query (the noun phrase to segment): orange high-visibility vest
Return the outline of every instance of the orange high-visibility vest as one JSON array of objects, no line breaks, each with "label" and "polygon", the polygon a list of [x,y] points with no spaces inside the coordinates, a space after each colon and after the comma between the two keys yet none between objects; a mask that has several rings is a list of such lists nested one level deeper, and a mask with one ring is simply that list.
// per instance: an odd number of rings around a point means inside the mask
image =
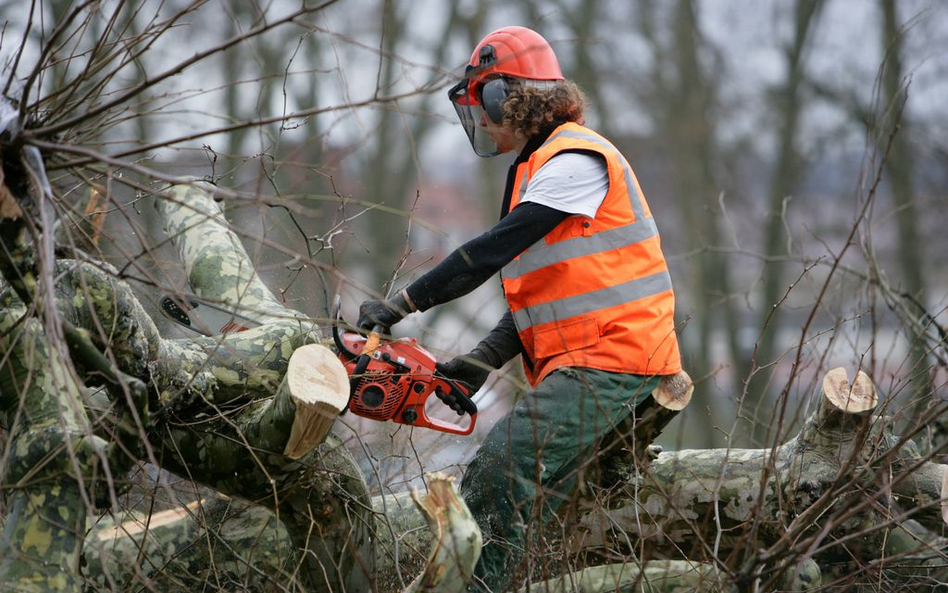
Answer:
[{"label": "orange high-visibility vest", "polygon": [[511,210],[521,201],[534,174],[551,158],[562,151],[585,151],[600,154],[608,165],[609,189],[594,218],[573,214],[501,270],[503,288],[527,357],[523,364],[530,383],[535,386],[553,370],[563,367],[587,367],[601,370],[646,375],[670,375],[682,370],[674,322],[674,297],[671,280],[661,248],[658,231],[632,169],[618,150],[603,137],[576,123],[561,124],[535,152],[517,168],[510,198]]}]

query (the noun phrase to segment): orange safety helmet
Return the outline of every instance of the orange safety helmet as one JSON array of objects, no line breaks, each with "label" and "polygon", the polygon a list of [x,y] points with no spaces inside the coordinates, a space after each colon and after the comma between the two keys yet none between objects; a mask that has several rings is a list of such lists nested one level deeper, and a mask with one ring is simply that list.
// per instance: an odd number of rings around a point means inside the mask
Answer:
[{"label": "orange safety helmet", "polygon": [[538,33],[525,27],[509,26],[494,31],[483,38],[474,49],[465,73],[465,78],[449,90],[448,94],[475,151],[479,156],[488,157],[499,154],[498,147],[483,128],[482,121],[485,115],[496,124],[501,124],[503,117],[503,105],[509,93],[510,82],[514,80],[523,85],[545,86],[564,79],[556,56],[548,42]]}]

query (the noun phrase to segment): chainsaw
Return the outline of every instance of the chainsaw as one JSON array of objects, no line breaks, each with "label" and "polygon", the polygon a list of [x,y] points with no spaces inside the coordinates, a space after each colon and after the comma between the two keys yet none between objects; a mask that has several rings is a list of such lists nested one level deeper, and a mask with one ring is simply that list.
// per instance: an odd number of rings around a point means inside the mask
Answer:
[{"label": "chainsaw", "polygon": [[[464,385],[443,376],[436,369],[437,360],[413,338],[382,340],[377,327],[367,336],[343,330],[338,296],[334,305],[332,333],[339,356],[350,378],[350,395],[348,409],[356,415],[379,421],[391,420],[397,423],[466,436],[474,430],[477,414],[477,408]],[[161,295],[159,308],[163,315],[178,324],[203,335],[217,335],[237,332],[258,326],[259,322],[195,295]],[[460,410],[458,414],[471,416],[466,426],[429,416],[426,409],[431,395],[453,400]]]},{"label": "chainsaw", "polygon": [[173,296],[168,294],[163,294],[159,299],[159,310],[164,316],[178,324],[203,335],[210,336],[243,331],[258,326],[259,322],[221,305],[195,295],[177,294]]},{"label": "chainsaw", "polygon": [[[418,344],[416,338],[403,338],[392,340],[381,340],[378,326],[367,336],[352,332],[341,332],[337,298],[333,327],[333,338],[342,361],[350,377],[350,399],[348,409],[356,415],[380,421],[391,420],[398,423],[461,435],[468,435],[473,431],[477,416],[477,405],[470,399],[468,390],[459,382],[448,379],[438,372],[435,357]],[[459,415],[467,414],[471,417],[467,427],[429,416],[426,409],[428,401],[432,395],[442,398],[453,398],[460,409]]]}]

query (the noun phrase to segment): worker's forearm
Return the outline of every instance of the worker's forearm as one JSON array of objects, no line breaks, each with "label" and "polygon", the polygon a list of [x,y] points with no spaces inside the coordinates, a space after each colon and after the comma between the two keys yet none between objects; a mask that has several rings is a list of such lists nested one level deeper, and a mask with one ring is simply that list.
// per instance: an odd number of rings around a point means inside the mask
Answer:
[{"label": "worker's forearm", "polygon": [[488,280],[497,270],[483,260],[476,262],[467,256],[466,245],[453,252],[437,266],[407,287],[406,292],[419,311],[423,311],[466,295]]},{"label": "worker's forearm", "polygon": [[424,311],[432,307],[466,295],[488,280],[504,266],[555,228],[568,214],[540,204],[524,203],[513,209],[510,214],[491,229],[457,249],[433,269],[411,284],[407,289],[408,295],[418,310]]},{"label": "worker's forearm", "polygon": [[480,358],[488,365],[496,369],[500,368],[510,360],[522,352],[522,345],[511,313],[509,309],[492,331],[474,348],[475,352],[480,352]]}]

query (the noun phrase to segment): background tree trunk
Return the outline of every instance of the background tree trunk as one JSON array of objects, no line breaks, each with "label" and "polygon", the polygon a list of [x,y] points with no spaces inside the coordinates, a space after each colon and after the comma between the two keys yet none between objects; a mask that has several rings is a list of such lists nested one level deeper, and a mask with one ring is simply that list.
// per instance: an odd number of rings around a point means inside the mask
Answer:
[{"label": "background tree trunk", "polygon": [[763,250],[765,262],[761,272],[762,286],[760,314],[755,327],[761,328],[752,352],[740,352],[735,359],[748,362],[739,367],[739,376],[745,386],[741,409],[755,419],[752,427],[753,443],[769,444],[778,434],[770,434],[773,425],[765,421],[773,401],[772,390],[775,363],[782,357],[779,337],[781,306],[788,291],[783,258],[792,255],[794,238],[790,232],[791,222],[787,216],[787,205],[798,182],[803,163],[797,147],[800,115],[804,102],[801,95],[806,52],[810,32],[817,27],[824,4],[823,0],[796,0],[794,14],[794,32],[791,44],[785,49],[787,74],[785,82],[774,94],[775,113],[777,118],[778,150],[769,186],[767,219]]}]

